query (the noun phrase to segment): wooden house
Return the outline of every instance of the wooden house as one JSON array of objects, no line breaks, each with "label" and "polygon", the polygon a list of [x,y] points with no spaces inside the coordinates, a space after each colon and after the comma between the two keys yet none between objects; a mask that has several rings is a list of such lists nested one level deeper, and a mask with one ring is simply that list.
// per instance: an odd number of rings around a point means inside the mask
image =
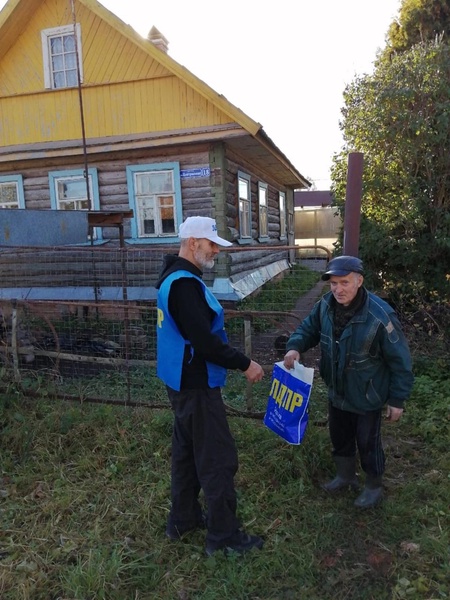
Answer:
[{"label": "wooden house", "polygon": [[[168,55],[168,40],[154,27],[146,40],[95,0],[9,0],[0,13],[0,221],[21,233],[21,211],[35,211],[36,230],[45,230],[48,211],[67,210],[132,215],[124,220],[123,239],[128,248],[166,247],[178,243],[178,225],[189,215],[213,216],[217,221],[220,235],[234,242],[232,252],[225,253],[220,276],[210,282],[218,290],[237,291],[241,297],[287,266],[291,257],[285,247],[294,243],[294,191],[310,185],[256,122]],[[91,230],[96,244],[119,245],[118,228],[108,226]],[[8,245],[5,235],[0,235],[0,245]],[[0,287],[9,286],[1,279]]]}]

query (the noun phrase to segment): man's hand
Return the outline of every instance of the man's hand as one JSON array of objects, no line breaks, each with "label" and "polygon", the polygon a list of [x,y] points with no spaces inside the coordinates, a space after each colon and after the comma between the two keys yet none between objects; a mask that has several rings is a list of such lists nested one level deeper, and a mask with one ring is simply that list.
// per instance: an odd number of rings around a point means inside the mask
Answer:
[{"label": "man's hand", "polygon": [[248,368],[244,373],[245,376],[250,383],[254,383],[258,382],[262,380],[264,376],[264,371],[262,367],[255,361],[251,360],[250,366]]},{"label": "man's hand", "polygon": [[386,419],[393,422],[398,421],[402,415],[404,409],[403,408],[399,408],[387,405],[386,414]]},{"label": "man's hand", "polygon": [[284,358],[284,365],[287,369],[291,369],[294,368],[294,363],[295,361],[299,362],[300,358],[300,353],[295,350],[291,350],[286,353],[286,354]]}]

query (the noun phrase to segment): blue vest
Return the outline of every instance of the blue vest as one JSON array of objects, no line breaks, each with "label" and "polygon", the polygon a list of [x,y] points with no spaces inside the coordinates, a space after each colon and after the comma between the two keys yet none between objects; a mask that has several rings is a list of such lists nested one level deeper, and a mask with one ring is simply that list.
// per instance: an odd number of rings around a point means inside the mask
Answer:
[{"label": "blue vest", "polygon": [[[170,290],[172,283],[179,278],[191,277],[196,279],[202,284],[208,305],[215,313],[211,328],[212,333],[220,336],[223,341],[227,343],[227,337],[224,328],[224,310],[213,294],[199,277],[187,271],[180,270],[174,272],[165,279],[159,288],[157,300],[157,376],[168,386],[175,390],[180,392],[183,362],[185,347],[190,342],[183,338],[175,322],[169,312],[168,305]],[[209,387],[223,387],[226,382],[227,369],[206,360]],[[195,349],[191,348],[192,354]]]}]

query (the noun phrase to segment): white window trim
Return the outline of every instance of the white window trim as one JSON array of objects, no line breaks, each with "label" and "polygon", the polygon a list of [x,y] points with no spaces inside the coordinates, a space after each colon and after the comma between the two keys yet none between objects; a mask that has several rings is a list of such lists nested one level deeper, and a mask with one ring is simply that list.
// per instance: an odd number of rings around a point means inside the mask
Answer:
[{"label": "white window trim", "polygon": [[286,192],[279,192],[279,202],[280,224],[280,240],[287,240],[287,217],[286,196]]},{"label": "white window trim", "polygon": [[[49,49],[49,41],[51,37],[62,35],[73,34],[74,30],[74,25],[68,25],[59,27],[46,29],[41,31],[41,36],[44,70],[44,84],[46,89],[68,89],[66,88],[54,88],[53,83],[50,52]],[[79,72],[80,82],[83,83],[83,66],[82,57],[81,34],[81,27],[78,22],[75,27],[76,31],[77,55],[77,68]]]},{"label": "white window trim", "polygon": [[[237,197],[238,195],[238,208],[239,230],[239,236],[238,243],[245,244],[249,244],[252,240],[252,233],[251,210],[251,176],[238,170]],[[240,207],[241,199],[239,195],[239,180],[242,180],[246,181],[248,188],[248,193],[249,197],[243,200],[247,203],[248,211],[248,216],[249,232],[243,234],[242,229],[242,225],[241,212]]]},{"label": "white window trim", "polygon": [[[258,203],[259,219],[258,223],[259,233],[258,241],[267,241],[269,238],[268,228],[269,222],[269,188],[268,184],[260,181],[258,184]],[[262,209],[263,207],[266,214],[266,232],[264,233],[261,232],[261,217]],[[265,189],[265,195],[266,203],[264,207],[261,204],[261,191]]]},{"label": "white window trim", "polygon": [[[54,210],[61,210],[59,207],[57,193],[57,185],[58,181],[65,179],[77,177],[84,177],[85,173],[84,169],[73,169],[75,170],[54,171],[48,172],[50,195],[51,208]],[[88,168],[88,174],[89,188],[91,204],[91,210],[100,210],[100,203],[97,168]],[[95,242],[101,242],[103,238],[102,227],[95,227],[93,233]]]},{"label": "white window trim", "polygon": [[0,176],[0,183],[10,183],[12,182],[16,184],[17,196],[18,200],[18,204],[17,208],[21,209],[25,209],[25,202],[23,186],[23,179],[22,175],[11,175],[7,176]]},{"label": "white window trim", "polygon": [[135,183],[135,174],[152,171],[173,171],[175,200],[174,204],[175,220],[175,231],[178,232],[178,228],[182,221],[182,201],[181,188],[180,167],[178,162],[170,162],[168,163],[154,163],[138,165],[130,165],[126,167],[127,177],[127,184],[130,209],[133,210],[134,217],[131,221],[131,239],[127,239],[126,242],[132,244],[150,244],[173,243],[178,243],[179,239],[178,234],[172,235],[158,235],[146,237],[139,237],[138,208],[136,204]]},{"label": "white window trim", "polygon": [[287,215],[288,219],[288,239],[291,240],[295,235],[295,219],[293,210],[289,210]]}]

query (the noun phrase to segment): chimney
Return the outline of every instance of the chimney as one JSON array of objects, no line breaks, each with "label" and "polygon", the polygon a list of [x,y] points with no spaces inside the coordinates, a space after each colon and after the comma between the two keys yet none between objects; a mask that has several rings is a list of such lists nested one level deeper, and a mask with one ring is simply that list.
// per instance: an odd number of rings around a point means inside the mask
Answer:
[{"label": "chimney", "polygon": [[162,33],[161,33],[154,25],[149,32],[147,38],[151,42],[159,49],[167,54],[168,52],[168,41]]}]

